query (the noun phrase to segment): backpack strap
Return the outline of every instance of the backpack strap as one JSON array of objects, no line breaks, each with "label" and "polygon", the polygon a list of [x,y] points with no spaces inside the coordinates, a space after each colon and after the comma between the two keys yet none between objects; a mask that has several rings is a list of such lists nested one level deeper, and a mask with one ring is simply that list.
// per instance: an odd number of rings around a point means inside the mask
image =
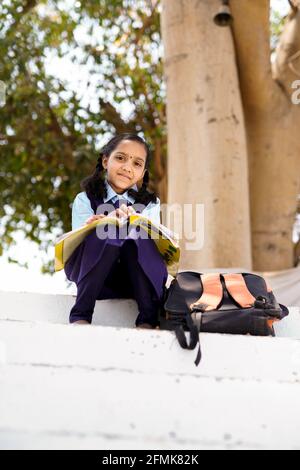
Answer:
[{"label": "backpack strap", "polygon": [[223,274],[224,279],[227,290],[232,297],[238,304],[241,308],[246,308],[254,306],[256,299],[251,293],[248,288],[246,284],[245,280],[242,274],[237,274]]},{"label": "backpack strap", "polygon": [[180,345],[183,349],[187,349],[191,350],[195,348],[198,342],[198,349],[195,361],[194,362],[197,367],[201,360],[201,356],[202,356],[199,336],[200,328],[199,326],[195,324],[190,315],[191,314],[187,314],[185,318],[187,327],[189,332],[189,343],[188,345],[183,326],[179,325],[175,327],[175,333],[178,341]]},{"label": "backpack strap", "polygon": [[216,310],[222,301],[223,295],[223,289],[220,277],[221,274],[213,273],[199,275],[202,283],[203,289],[201,297],[195,302],[190,305],[190,309],[192,312],[195,311],[202,312],[207,311]]}]

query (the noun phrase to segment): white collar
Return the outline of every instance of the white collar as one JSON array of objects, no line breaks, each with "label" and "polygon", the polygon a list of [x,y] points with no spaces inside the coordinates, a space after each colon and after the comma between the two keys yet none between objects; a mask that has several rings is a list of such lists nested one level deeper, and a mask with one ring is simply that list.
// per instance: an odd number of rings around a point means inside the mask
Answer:
[{"label": "white collar", "polygon": [[[107,191],[107,195],[106,198],[103,198],[103,202],[105,203],[117,196],[119,198],[124,198],[128,200],[129,202],[133,204],[135,201],[135,199],[131,196],[128,195],[128,190],[127,190],[122,194],[120,194],[116,193],[107,180],[107,177],[105,177],[104,183],[105,183]],[[135,183],[131,188],[137,191],[138,191],[137,185]]]}]

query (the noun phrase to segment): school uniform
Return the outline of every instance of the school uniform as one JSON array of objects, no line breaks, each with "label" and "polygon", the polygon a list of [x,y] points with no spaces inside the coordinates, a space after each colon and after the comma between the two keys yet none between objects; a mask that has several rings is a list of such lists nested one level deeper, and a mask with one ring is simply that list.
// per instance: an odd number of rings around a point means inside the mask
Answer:
[{"label": "school uniform", "polygon": [[[119,229],[108,224],[106,238],[102,239],[97,236],[97,228],[91,231],[73,253],[65,265],[64,269],[68,279],[77,284],[77,299],[71,310],[69,319],[71,323],[78,320],[86,320],[91,323],[96,300],[112,298],[132,298],[137,301],[139,314],[135,322],[136,326],[141,323],[149,323],[154,326],[158,325],[157,313],[162,301],[168,274],[165,263],[154,242],[149,238],[140,238],[138,228],[132,228],[126,236],[122,238]],[[105,204],[110,204],[111,210],[120,206],[123,202],[138,210],[133,198],[128,195],[127,191],[120,195],[116,193],[106,180],[107,197],[100,199],[88,196],[84,191],[76,196],[72,208],[72,230],[83,225],[88,217],[97,213],[104,213]],[[160,202],[158,198],[156,203],[150,203],[140,212],[156,223],[160,223]],[[137,189],[136,184],[132,188]]]}]

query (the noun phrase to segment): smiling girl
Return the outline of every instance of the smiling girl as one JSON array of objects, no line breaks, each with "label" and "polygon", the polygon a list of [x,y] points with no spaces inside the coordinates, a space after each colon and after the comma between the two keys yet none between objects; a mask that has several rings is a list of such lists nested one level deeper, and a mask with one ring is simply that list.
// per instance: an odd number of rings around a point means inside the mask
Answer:
[{"label": "smiling girl", "polygon": [[[158,326],[158,313],[162,301],[168,273],[165,263],[153,240],[139,237],[136,229],[131,230],[124,239],[114,232],[114,237],[99,238],[95,227],[73,253],[65,265],[65,272],[68,279],[77,284],[77,296],[75,304],[70,311],[69,323],[91,323],[96,300],[111,298],[132,298],[136,300],[139,312],[135,322],[136,327],[153,328]],[[73,230],[96,219],[104,219],[108,216],[125,217],[138,212],[152,220],[156,224],[160,224],[160,201],[155,193],[150,193],[147,189],[149,178],[150,150],[148,144],[136,134],[127,133],[117,135],[102,148],[94,173],[81,182],[82,191],[76,195],[72,208],[72,226]],[[111,210],[102,210],[110,204]]]}]

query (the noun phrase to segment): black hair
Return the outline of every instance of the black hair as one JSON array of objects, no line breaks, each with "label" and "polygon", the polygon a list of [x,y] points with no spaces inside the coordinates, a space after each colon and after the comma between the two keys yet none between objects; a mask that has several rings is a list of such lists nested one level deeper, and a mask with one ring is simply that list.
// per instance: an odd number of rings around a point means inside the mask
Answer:
[{"label": "black hair", "polygon": [[132,188],[128,189],[128,195],[135,199],[135,203],[139,203],[145,205],[157,201],[157,196],[154,192],[150,193],[147,189],[149,181],[149,169],[151,158],[151,151],[149,146],[144,139],[133,133],[122,133],[115,136],[105,145],[101,149],[99,158],[98,158],[96,167],[93,174],[83,179],[80,184],[81,189],[89,196],[93,196],[99,199],[105,198],[107,194],[104,182],[105,176],[105,171],[102,164],[102,159],[104,155],[109,157],[111,154],[121,141],[126,140],[131,140],[143,144],[147,152],[146,157],[145,168],[146,170],[143,179],[142,187],[137,191]]}]

